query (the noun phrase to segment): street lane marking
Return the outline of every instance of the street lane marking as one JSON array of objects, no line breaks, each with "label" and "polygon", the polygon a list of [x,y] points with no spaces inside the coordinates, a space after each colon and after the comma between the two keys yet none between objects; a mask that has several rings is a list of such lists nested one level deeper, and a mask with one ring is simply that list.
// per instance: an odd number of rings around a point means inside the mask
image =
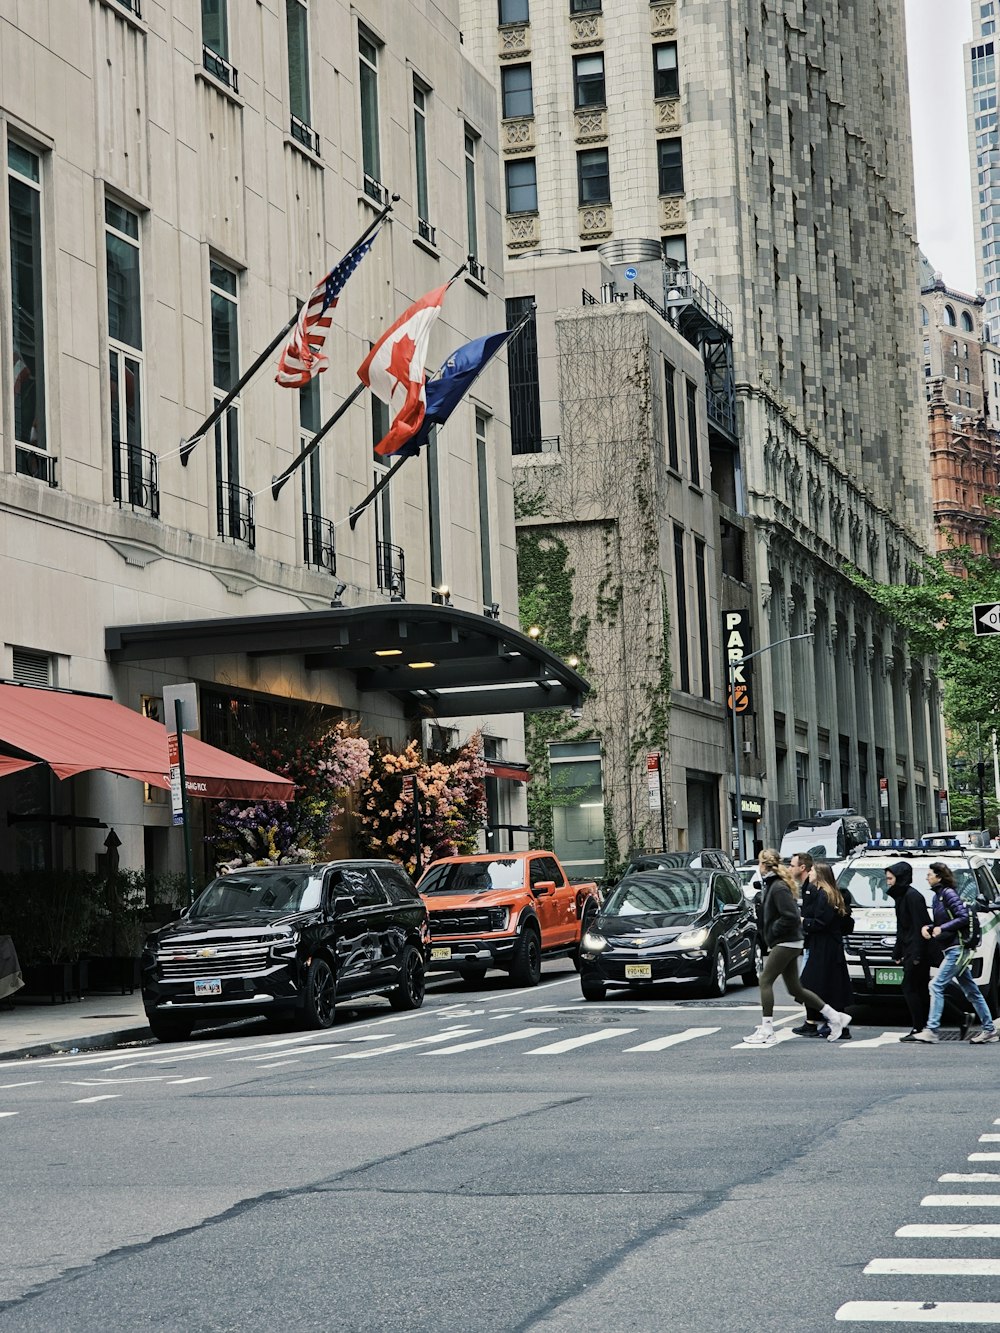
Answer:
[{"label": "street lane marking", "polygon": [[232,1063],[247,1062],[259,1062],[270,1061],[286,1055],[298,1055],[311,1052],[331,1050],[343,1046],[345,1042],[330,1042],[326,1043],[316,1043],[287,1051],[273,1051],[260,1052],[249,1055],[229,1058],[228,1062]]},{"label": "street lane marking", "polygon": [[947,1173],[938,1177],[938,1183],[979,1183],[1000,1182],[1000,1173],[981,1172],[979,1173]]},{"label": "street lane marking", "polygon": [[1000,1195],[975,1195],[929,1195],[921,1200],[921,1205],[931,1207],[1000,1207]]},{"label": "street lane marking", "polygon": [[709,1028],[689,1028],[677,1033],[654,1039],[629,1048],[625,1048],[625,1053],[648,1052],[660,1051],[669,1047],[701,1037],[713,1034],[721,1030],[718,1026]]},{"label": "street lane marking", "polygon": [[130,1085],[142,1083],[160,1082],[168,1080],[169,1076],[165,1074],[149,1076],[142,1076],[135,1078],[99,1078],[84,1080],[62,1080],[63,1085],[81,1087],[90,1087],[120,1085]]},{"label": "street lane marking", "polygon": [[884,1032],[873,1038],[855,1039],[849,1042],[837,1043],[845,1049],[857,1049],[879,1047],[899,1043],[899,1030]]},{"label": "street lane marking", "polygon": [[871,1260],[862,1272],[869,1274],[955,1275],[972,1276],[1000,1275],[1000,1259],[992,1258],[880,1258]]},{"label": "street lane marking", "polygon": [[613,1028],[611,1029],[601,1029],[595,1032],[561,1040],[526,1052],[527,1055],[554,1055],[564,1053],[581,1046],[611,1039],[616,1036],[622,1036],[632,1034],[636,1029],[626,1028]]},{"label": "street lane marking", "polygon": [[281,1060],[268,1064],[261,1064],[256,1067],[263,1070],[274,1069],[284,1067],[298,1063],[298,1060]]},{"label": "street lane marking", "polygon": [[896,1237],[938,1238],[942,1237],[963,1238],[993,1238],[1000,1237],[1000,1224],[912,1224],[901,1227],[894,1233]]},{"label": "street lane marking", "polygon": [[480,1031],[480,1028],[460,1028],[453,1031],[447,1031],[416,1039],[412,1041],[395,1043],[385,1047],[348,1052],[331,1058],[335,1060],[356,1059],[367,1059],[421,1046],[451,1041],[457,1037]]},{"label": "street lane marking", "polygon": [[393,1031],[388,1033],[371,1034],[350,1038],[350,1041],[355,1043],[387,1040],[391,1038],[395,1038],[398,1034]]},{"label": "street lane marking", "polygon": [[181,1085],[195,1083],[203,1081],[209,1081],[209,1076],[193,1076],[168,1080],[171,1085]]},{"label": "street lane marking", "polygon": [[77,1100],[75,1104],[90,1104],[100,1102],[106,1100],[116,1099],[120,1098],[120,1094],[102,1094],[95,1096]]},{"label": "street lane marking", "polygon": [[536,1028],[505,1033],[498,1036],[464,1043],[441,1050],[426,1052],[433,1056],[449,1055],[515,1041],[532,1039],[544,1032],[556,1030],[551,1027],[534,1027]]},{"label": "street lane marking", "polygon": [[[789,1030],[783,1030],[785,1031],[775,1032],[776,1044],[796,1039],[796,1034]],[[745,1041],[741,1041],[733,1046],[732,1049],[737,1050],[743,1049],[750,1050],[755,1050],[770,1049],[770,1047],[764,1047],[753,1044],[748,1045]]]},{"label": "street lane marking", "polygon": [[836,1321],[844,1321],[942,1324],[946,1323],[993,1324],[1000,1322],[1000,1303],[947,1302],[943,1303],[853,1301],[840,1307],[835,1316]]},{"label": "street lane marking", "polygon": [[7,1118],[15,1116],[20,1113],[14,1111],[4,1111],[0,1113],[0,1118]]},{"label": "street lane marking", "polygon": [[42,1080],[32,1080],[23,1082],[0,1085],[0,1089],[11,1089],[21,1087],[33,1086],[40,1083]]}]

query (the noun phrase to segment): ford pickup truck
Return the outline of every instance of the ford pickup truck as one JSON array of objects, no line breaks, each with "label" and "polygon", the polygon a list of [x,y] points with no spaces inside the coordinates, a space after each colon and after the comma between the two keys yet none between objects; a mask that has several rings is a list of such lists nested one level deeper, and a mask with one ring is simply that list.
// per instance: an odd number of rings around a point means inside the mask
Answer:
[{"label": "ford pickup truck", "polygon": [[457,972],[469,982],[481,981],[490,967],[507,971],[517,986],[537,986],[543,958],[570,954],[578,964],[578,948],[583,934],[601,904],[595,882],[571,882],[554,854],[545,850],[453,856],[431,863],[417,886],[428,909],[431,940],[429,968]]}]

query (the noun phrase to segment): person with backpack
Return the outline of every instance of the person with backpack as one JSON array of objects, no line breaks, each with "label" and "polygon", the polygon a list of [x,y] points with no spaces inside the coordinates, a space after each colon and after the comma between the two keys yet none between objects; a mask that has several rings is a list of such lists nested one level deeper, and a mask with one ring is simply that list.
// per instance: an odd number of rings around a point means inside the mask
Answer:
[{"label": "person with backpack", "polygon": [[972,976],[971,961],[981,941],[982,935],[977,913],[970,909],[958,893],[952,869],[942,862],[930,863],[927,874],[928,882],[935,891],[933,902],[933,926],[922,926],[924,940],[936,940],[944,953],[943,961],[930,984],[930,1008],[925,1028],[915,1033],[915,1041],[936,1044],[948,983],[955,981],[974,1009],[982,1024],[981,1030],[969,1039],[972,1044],[983,1044],[1000,1041],[1000,1037],[981,991]]},{"label": "person with backpack", "polygon": [[907,862],[899,860],[885,870],[888,897],[894,902],[897,928],[892,957],[894,962],[902,964],[903,974],[902,993],[911,1017],[911,1030],[898,1039],[902,1042],[915,1042],[917,1033],[925,1029],[928,1020],[930,971],[937,949],[922,932],[932,924],[924,896],[912,885],[912,866]]}]

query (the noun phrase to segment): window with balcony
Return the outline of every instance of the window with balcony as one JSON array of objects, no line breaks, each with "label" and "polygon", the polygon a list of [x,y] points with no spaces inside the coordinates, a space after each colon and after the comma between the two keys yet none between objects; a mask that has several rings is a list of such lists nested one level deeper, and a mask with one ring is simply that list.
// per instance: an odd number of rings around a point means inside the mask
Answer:
[{"label": "window with balcony", "polygon": [[574,104],[576,109],[587,109],[593,107],[602,107],[606,105],[604,58],[602,53],[574,56],[573,65],[574,87]]},{"label": "window with balcony", "polygon": [[658,175],[658,192],[662,196],[683,194],[684,188],[682,146],[680,137],[657,141]]},{"label": "window with balcony", "polygon": [[381,181],[380,130],[379,107],[379,43],[365,28],[359,28],[359,85],[364,193],[379,204],[385,203],[386,191]]},{"label": "window with balcony", "polygon": [[159,516],[159,497],[156,456],[143,447],[143,354],[140,219],[136,212],[109,198],[105,200],[105,239],[108,306],[109,372],[113,490],[115,502]]},{"label": "window with balcony", "polygon": [[485,606],[493,603],[494,597],[490,494],[490,460],[488,448],[488,434],[489,420],[485,413],[477,410],[475,419],[477,480],[482,581],[482,600]]},{"label": "window with balcony", "polygon": [[[542,448],[539,373],[536,324],[533,316],[528,321],[522,331],[508,346],[508,372],[512,453],[516,455],[539,452]],[[506,328],[513,328],[534,305],[534,295],[506,299]]]},{"label": "window with balcony", "polygon": [[[255,531],[252,495],[241,483],[239,400],[235,398],[214,428],[217,506],[217,529],[220,536],[255,547]],[[210,295],[212,330],[213,380],[216,402],[222,401],[239,379],[238,298],[238,274],[213,260],[210,266]]]},{"label": "window with balcony", "polygon": [[466,198],[466,214],[469,266],[470,275],[480,281],[485,280],[485,266],[481,263],[480,248],[479,200],[478,180],[480,141],[479,135],[466,124],[464,131],[464,151]]},{"label": "window with balcony", "polygon": [[415,194],[417,209],[418,232],[422,239],[432,245],[436,243],[436,231],[429,221],[430,213],[427,141],[427,119],[430,90],[414,75],[413,84],[413,118]]},{"label": "window with balcony", "polygon": [[290,116],[290,132],[293,138],[314,152],[318,152],[319,144],[318,135],[312,127],[309,28],[309,15],[308,0],[286,0],[286,22]]},{"label": "window with balcony", "polygon": [[9,139],[7,152],[8,172],[8,218],[10,242],[10,271],[13,413],[16,471],[55,484],[54,459],[47,455],[43,264],[41,226],[41,162],[39,156]]},{"label": "window with balcony", "polygon": [[679,81],[677,55],[677,44],[673,42],[654,44],[653,54],[654,96],[658,98],[675,97],[679,94]]},{"label": "window with balcony", "polygon": [[439,589],[444,584],[442,516],[438,431],[435,426],[431,432],[425,452],[426,456],[428,499],[428,540],[430,589]]},{"label": "window with balcony", "polygon": [[529,117],[533,115],[532,69],[529,63],[505,67],[501,70],[502,118]]},{"label": "window with balcony", "polygon": [[668,267],[675,269],[682,269],[687,267],[686,235],[673,235],[662,239],[663,258]]},{"label": "window with balcony", "polygon": [[581,151],[577,155],[578,177],[578,198],[580,207],[598,204],[606,204],[610,202],[609,156],[606,148]]},{"label": "window with balcony", "polygon": [[228,20],[228,0],[201,0],[203,66],[209,73],[234,91],[238,88],[237,73],[230,61],[229,27]]},{"label": "window with balcony", "polygon": [[536,164],[534,159],[510,160],[505,163],[506,191],[506,210],[508,214],[535,213],[538,207],[536,175]]},{"label": "window with balcony", "polygon": [[529,0],[499,0],[498,9],[499,24],[503,25],[512,24],[525,24],[529,22]]},{"label": "window with balcony", "polygon": [[[306,565],[335,574],[336,568],[335,530],[333,524],[324,516],[324,505],[321,454],[317,448],[306,460],[301,469],[303,536],[303,558]],[[300,452],[306,452],[320,428],[322,417],[320,380],[317,375],[298,391]]]}]

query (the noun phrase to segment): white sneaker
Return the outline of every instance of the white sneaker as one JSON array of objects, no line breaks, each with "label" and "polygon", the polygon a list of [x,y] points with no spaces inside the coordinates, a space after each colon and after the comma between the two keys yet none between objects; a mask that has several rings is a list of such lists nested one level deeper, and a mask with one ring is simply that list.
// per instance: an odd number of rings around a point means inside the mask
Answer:
[{"label": "white sneaker", "polygon": [[969,1040],[971,1044],[986,1044],[1000,1041],[1000,1032],[995,1028],[987,1030],[985,1028],[973,1036]]},{"label": "white sneaker", "polygon": [[754,1032],[744,1038],[744,1045],[757,1046],[772,1046],[777,1043],[777,1037],[773,1029],[765,1028],[763,1025],[759,1025]]},{"label": "white sneaker", "polygon": [[852,1021],[852,1015],[838,1011],[829,1020],[830,1031],[827,1040],[831,1042],[835,1042],[839,1040],[841,1034],[845,1028],[849,1027]]}]

